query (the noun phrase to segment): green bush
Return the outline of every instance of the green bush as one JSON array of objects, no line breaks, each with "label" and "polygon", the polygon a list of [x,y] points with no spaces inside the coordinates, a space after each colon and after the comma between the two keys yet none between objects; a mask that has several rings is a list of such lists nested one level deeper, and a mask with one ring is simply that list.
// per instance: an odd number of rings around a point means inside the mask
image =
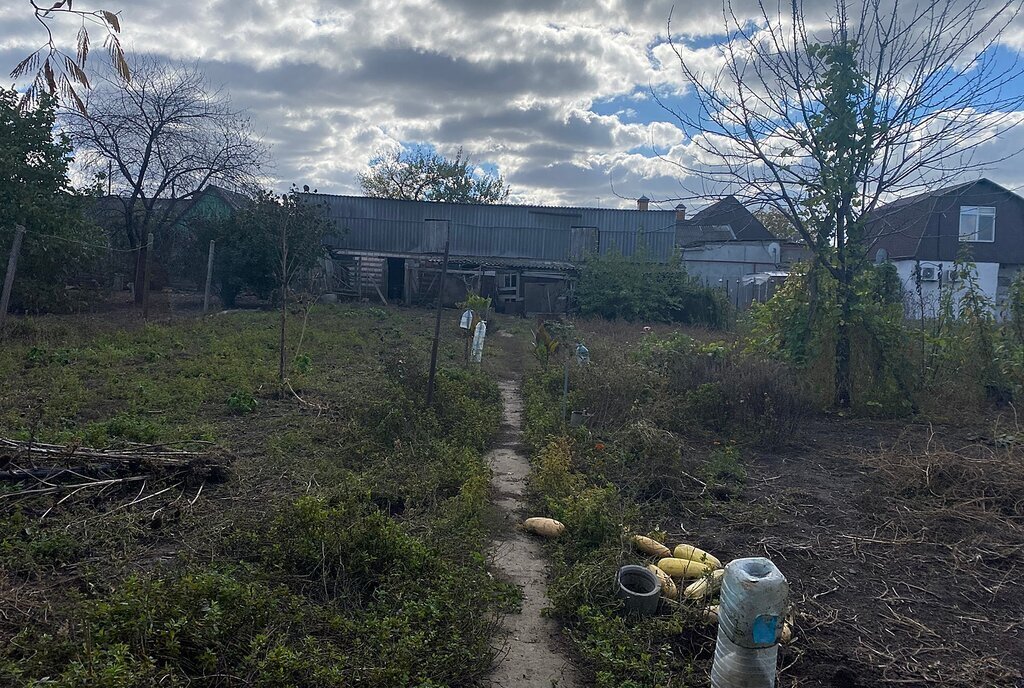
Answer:
[{"label": "green bush", "polygon": [[235,413],[242,414],[254,412],[258,404],[252,393],[246,390],[233,390],[227,399],[227,406]]},{"label": "green bush", "polygon": [[573,495],[582,490],[585,485],[585,478],[572,470],[572,452],[569,439],[563,436],[552,438],[548,443],[533,459],[533,466],[530,482],[530,489],[546,502],[549,511],[561,515],[563,503]]},{"label": "green bush", "polygon": [[[850,328],[852,349],[851,362],[854,407],[859,411],[873,414],[904,415],[914,409],[919,398],[914,377],[915,363],[909,348],[912,338],[905,321],[903,288],[892,264],[883,264],[865,269],[854,286],[855,294]],[[817,402],[823,405],[831,404],[835,380],[835,333],[839,318],[835,280],[822,269],[797,268],[767,303],[751,305],[747,350],[798,369],[816,392]]]},{"label": "green bush", "polygon": [[721,328],[727,326],[732,317],[728,300],[720,290],[706,287],[687,275],[680,260],[676,259],[664,264],[647,262],[642,254],[627,258],[615,252],[601,255],[589,256],[583,266],[575,293],[576,302],[581,315],[633,321],[651,321],[701,324]]},{"label": "green bush", "polygon": [[[73,189],[69,175],[72,148],[67,136],[55,134],[55,101],[47,96],[33,108],[20,108],[21,95],[12,89],[0,87],[0,262],[0,277],[5,272],[17,225],[22,225],[27,231],[23,238],[10,303],[12,310],[27,312],[71,312],[84,305],[95,288],[106,285],[91,283],[90,277],[97,276],[107,238],[95,224],[84,218],[94,199]],[[68,290],[69,284],[76,283],[93,289]]]},{"label": "green bush", "polygon": [[155,443],[163,434],[163,428],[154,420],[126,413],[120,413],[108,420],[91,424],[85,428],[82,434],[83,442],[88,446],[104,448],[118,441],[124,441],[145,444]]}]

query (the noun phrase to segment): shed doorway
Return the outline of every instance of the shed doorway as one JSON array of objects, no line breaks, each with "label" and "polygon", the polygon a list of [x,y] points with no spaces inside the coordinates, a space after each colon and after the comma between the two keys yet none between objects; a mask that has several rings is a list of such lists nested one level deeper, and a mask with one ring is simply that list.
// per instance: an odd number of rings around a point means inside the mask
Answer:
[{"label": "shed doorway", "polygon": [[406,258],[387,258],[387,297],[388,301],[401,301],[404,299]]}]

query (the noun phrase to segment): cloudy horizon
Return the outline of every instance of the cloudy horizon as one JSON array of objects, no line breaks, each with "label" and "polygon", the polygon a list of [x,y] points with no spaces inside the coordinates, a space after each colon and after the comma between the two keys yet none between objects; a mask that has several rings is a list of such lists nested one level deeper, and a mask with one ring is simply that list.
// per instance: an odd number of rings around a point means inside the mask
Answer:
[{"label": "cloudy horizon", "polygon": [[[261,0],[246,3],[188,0],[177,2],[99,0],[89,6],[121,11],[123,43],[127,51],[199,64],[213,85],[222,86],[237,106],[250,111],[254,127],[272,146],[274,186],[308,185],[326,193],[360,193],[356,178],[376,151],[403,145],[428,145],[449,156],[461,147],[485,170],[502,174],[512,191],[511,203],[624,207],[643,194],[672,208],[680,197],[693,208],[702,205],[700,198],[722,189],[710,189],[665,158],[680,160],[692,155],[682,128],[657,99],[681,108],[687,103],[686,87],[665,27],[671,13],[673,36],[691,60],[711,64],[715,58],[710,46],[722,23],[713,2],[683,9],[668,0],[644,3],[516,0],[495,7],[472,0],[358,1],[339,6],[326,0],[301,3]],[[5,73],[44,40],[27,3],[9,2],[0,11],[0,63]],[[986,176],[1012,189],[1024,185],[1024,177],[1012,158],[986,170]],[[73,19],[54,22],[55,36],[71,41],[77,28]],[[1017,35],[1009,35],[1006,43],[1020,43]],[[89,58],[97,68],[102,54]]]}]

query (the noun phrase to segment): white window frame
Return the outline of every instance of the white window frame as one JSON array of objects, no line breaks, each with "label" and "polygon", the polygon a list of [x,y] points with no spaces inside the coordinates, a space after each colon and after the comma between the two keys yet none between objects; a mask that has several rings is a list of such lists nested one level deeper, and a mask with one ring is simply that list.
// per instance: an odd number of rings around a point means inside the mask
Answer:
[{"label": "white window frame", "polygon": [[515,290],[518,294],[518,288],[519,284],[518,280],[519,276],[518,273],[510,272],[503,273],[502,285],[501,290]]},{"label": "white window frame", "polygon": [[[991,243],[995,241],[996,219],[996,208],[989,206],[960,206],[959,240],[964,242],[979,243]],[[987,238],[979,238],[979,222],[982,217],[991,218],[991,236]],[[965,228],[965,218],[973,221],[973,228],[969,226]]]}]

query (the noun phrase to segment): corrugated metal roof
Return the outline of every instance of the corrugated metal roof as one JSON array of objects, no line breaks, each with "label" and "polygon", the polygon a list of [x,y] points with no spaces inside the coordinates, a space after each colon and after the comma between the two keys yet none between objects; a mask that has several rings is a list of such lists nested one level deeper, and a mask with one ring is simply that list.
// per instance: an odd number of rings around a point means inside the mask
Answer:
[{"label": "corrugated metal roof", "polygon": [[451,231],[451,255],[456,256],[570,262],[582,258],[583,250],[616,251],[631,256],[642,246],[651,260],[663,262],[671,256],[675,239],[675,211],[643,211],[619,209],[441,203],[318,194],[311,199],[325,205],[329,218],[335,221],[338,231],[324,241],[330,249],[418,255],[443,251],[445,220]]}]

